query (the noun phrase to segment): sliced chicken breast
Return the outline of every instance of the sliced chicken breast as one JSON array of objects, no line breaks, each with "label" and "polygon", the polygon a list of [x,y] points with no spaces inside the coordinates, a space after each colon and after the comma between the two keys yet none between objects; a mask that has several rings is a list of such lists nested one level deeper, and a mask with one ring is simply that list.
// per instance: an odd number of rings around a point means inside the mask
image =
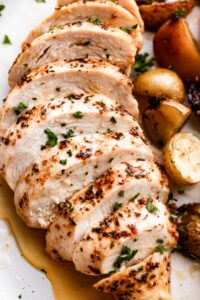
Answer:
[{"label": "sliced chicken breast", "polygon": [[125,111],[123,107],[119,106],[118,103],[102,95],[90,96],[82,95],[68,101],[60,99],[49,102],[43,105],[39,105],[27,111],[17,119],[17,123],[10,127],[1,140],[0,151],[1,160],[0,165],[2,173],[11,188],[14,189],[19,178],[23,173],[29,164],[35,161],[44,147],[52,147],[50,143],[53,138],[54,144],[63,139],[63,135],[72,130],[74,135],[91,133],[112,131],[119,132],[128,132],[132,130],[138,134],[143,133],[134,118]]},{"label": "sliced chicken breast", "polygon": [[156,251],[160,251],[165,249],[170,250],[176,245],[177,241],[176,229],[174,223],[171,223],[169,219],[169,214],[165,205],[161,202],[153,198],[139,196],[133,201],[130,200],[128,204],[121,207],[117,206],[118,209],[114,209],[112,214],[99,223],[99,225],[92,228],[85,233],[84,237],[75,250],[73,260],[77,271],[91,275],[106,274],[116,269],[119,270],[124,270],[125,268],[141,261]]},{"label": "sliced chicken breast", "polygon": [[51,100],[57,98],[71,98],[75,95],[88,94],[102,94],[111,98],[117,101],[126,108],[126,110],[137,118],[138,116],[138,105],[135,99],[132,95],[132,91],[133,87],[131,82],[125,75],[121,73],[117,67],[105,62],[101,62],[97,63],[91,62],[86,63],[77,61],[69,63],[63,61],[59,61],[40,68],[28,75],[23,85],[17,86],[11,91],[3,105],[1,113],[0,131],[2,135],[13,123],[15,123],[20,114],[27,109],[30,109],[37,105]]},{"label": "sliced chicken breast", "polygon": [[[125,8],[126,9],[138,19],[138,22],[142,29],[144,29],[144,23],[140,14],[139,9],[135,1],[136,0],[114,0],[113,2]],[[57,0],[57,4],[59,8],[60,7],[68,5],[75,2],[80,2],[77,0]],[[99,2],[99,0],[85,0],[85,2]]]},{"label": "sliced chicken breast", "polygon": [[115,165],[88,187],[76,194],[69,200],[70,204],[73,208],[72,212],[68,211],[68,202],[63,204],[61,212],[56,217],[50,227],[46,239],[46,249],[53,259],[66,260],[72,260],[74,252],[84,234],[89,228],[93,227],[113,212],[113,208],[120,208],[124,204],[128,203],[130,199],[140,197],[149,197],[158,199],[163,202],[167,201],[169,192],[168,183],[165,176],[160,171],[156,164],[148,160],[144,161],[139,160],[137,161],[131,161],[117,165]]},{"label": "sliced chicken breast", "polygon": [[46,33],[34,40],[28,48],[20,54],[10,71],[9,78],[9,82],[12,88],[16,84],[23,82],[24,77],[33,70],[48,63],[60,60],[70,61],[80,59],[87,59],[95,61],[100,61],[104,60],[118,66],[118,67],[129,75],[133,64],[135,60],[136,50],[132,37],[127,33],[117,28],[111,28],[100,25],[98,26],[88,22],[82,22],[84,23],[71,24],[60,27],[56,27],[48,33]]},{"label": "sliced chicken breast", "polygon": [[28,226],[47,228],[54,218],[59,209],[60,204],[73,196],[77,192],[94,181],[98,177],[115,164],[119,164],[123,161],[134,159],[153,159],[152,153],[144,143],[140,137],[134,136],[128,133],[110,133],[104,134],[99,134],[82,136],[78,136],[66,141],[61,142],[57,147],[44,150],[43,155],[38,158],[37,162],[30,166],[19,180],[15,190],[15,203],[18,214],[24,220]]},{"label": "sliced chicken breast", "polygon": [[140,263],[128,268],[124,271],[118,272],[102,280],[93,286],[101,292],[115,296],[115,299],[132,300],[172,300],[170,293],[170,254],[166,252],[165,254],[155,253],[150,256]]},{"label": "sliced chicken breast", "polygon": [[121,6],[114,3],[110,1],[101,0],[97,2],[86,2],[83,0],[58,9],[44,21],[40,24],[33,30],[29,34],[23,44],[23,48],[27,48],[34,39],[43,34],[53,30],[55,26],[56,27],[63,26],[67,24],[73,24],[79,22],[90,22],[97,25],[103,25],[107,27],[119,28],[131,34],[133,38],[137,48],[140,49],[142,45],[142,38],[141,29],[136,18],[128,11]]}]

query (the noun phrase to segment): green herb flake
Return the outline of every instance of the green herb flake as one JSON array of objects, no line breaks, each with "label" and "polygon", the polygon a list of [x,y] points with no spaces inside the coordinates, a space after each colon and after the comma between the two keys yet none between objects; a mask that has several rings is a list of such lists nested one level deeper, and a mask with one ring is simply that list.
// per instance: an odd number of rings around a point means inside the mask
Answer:
[{"label": "green herb flake", "polygon": [[112,116],[110,120],[113,124],[116,124],[117,122],[116,118]]},{"label": "green herb flake", "polygon": [[178,217],[176,214],[171,213],[170,215],[170,219],[172,222],[176,222]]},{"label": "green herb flake", "polygon": [[157,241],[157,246],[155,247],[155,251],[160,252],[162,255],[166,250],[166,249],[164,245],[163,244],[163,240],[159,239]]},{"label": "green herb flake", "polygon": [[111,162],[115,159],[113,158],[114,157],[110,158],[108,162],[111,163],[113,163]]},{"label": "green herb flake", "polygon": [[34,0],[38,3],[46,3],[46,0]]},{"label": "green herb flake", "polygon": [[18,295],[18,299],[22,299],[22,295],[20,295],[22,294]]},{"label": "green herb flake", "polygon": [[62,136],[66,139],[76,136],[74,134],[74,130],[73,129],[69,129],[66,134],[65,132]]},{"label": "green herb flake", "polygon": [[130,27],[128,26],[120,27],[121,30],[129,34],[133,32],[133,30],[135,30],[138,26],[138,24],[133,25],[135,26]]},{"label": "green herb flake", "polygon": [[53,147],[57,145],[58,138],[57,137],[53,131],[52,131],[48,128],[47,127],[44,131],[48,138],[47,142],[46,143],[47,146]]},{"label": "green herb flake", "polygon": [[122,203],[120,203],[116,202],[113,206],[113,212],[115,212],[121,208],[122,207]]},{"label": "green herb flake", "polygon": [[186,13],[184,8],[181,8],[177,9],[174,13],[173,17],[175,17],[177,19],[181,18],[179,17],[184,17]]},{"label": "green herb flake", "polygon": [[73,154],[71,149],[67,151],[67,154],[70,156],[68,157],[72,157]]},{"label": "green herb flake", "polygon": [[130,200],[132,202],[134,202],[140,195],[140,193],[138,193],[134,195]]},{"label": "green herb flake", "polygon": [[155,58],[151,57],[150,57],[149,53],[145,52],[144,54],[138,54],[136,57],[136,61],[133,67],[134,67],[135,72],[139,73],[143,73],[147,71],[153,66],[155,62]]},{"label": "green herb flake", "polygon": [[101,21],[98,19],[94,19],[96,20],[90,21],[95,25],[100,26],[101,25]]},{"label": "green herb flake", "polygon": [[80,111],[76,111],[78,112],[73,113],[73,115],[75,118],[82,119],[83,117],[83,113]]},{"label": "green herb flake", "polygon": [[18,105],[13,108],[16,115],[18,115],[24,111],[24,110],[28,108],[28,105],[26,103],[22,102],[21,101]]},{"label": "green herb flake", "polygon": [[8,35],[5,35],[3,39],[2,44],[9,45],[11,45],[12,44],[10,39]]},{"label": "green herb flake", "polygon": [[1,17],[1,12],[5,9],[5,5],[4,4],[0,4],[0,15]]},{"label": "green herb flake", "polygon": [[127,246],[123,246],[122,250],[121,251],[120,255],[115,262],[114,265],[115,268],[118,269],[120,268],[123,262],[127,262],[129,261],[137,254],[138,250],[132,250],[128,247]]},{"label": "green herb flake", "polygon": [[118,195],[121,197],[123,197],[125,193],[122,189],[121,191],[119,191]]},{"label": "green herb flake", "polygon": [[61,161],[60,159],[60,164],[65,165],[67,164],[67,159],[62,159]]},{"label": "green herb flake", "polygon": [[154,204],[152,199],[148,199],[146,206],[147,210],[151,213],[153,213],[157,211],[158,211],[158,209]]}]

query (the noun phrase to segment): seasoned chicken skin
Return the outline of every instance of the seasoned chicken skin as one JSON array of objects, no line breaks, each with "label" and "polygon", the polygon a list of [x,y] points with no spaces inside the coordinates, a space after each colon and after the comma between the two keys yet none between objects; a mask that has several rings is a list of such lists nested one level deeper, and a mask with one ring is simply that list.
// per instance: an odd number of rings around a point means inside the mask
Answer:
[{"label": "seasoned chicken skin", "polygon": [[15,190],[15,203],[17,211],[26,224],[32,227],[38,227],[47,228],[53,220],[57,211],[59,210],[59,204],[70,198],[77,192],[92,182],[107,170],[113,165],[120,163],[126,160],[137,159],[153,159],[152,153],[142,139],[131,132],[132,133],[113,132],[102,134],[84,135],[75,137],[61,142],[53,148],[44,149],[37,162],[30,166],[19,180]]},{"label": "seasoned chicken skin", "polygon": [[[66,207],[66,209],[62,209],[53,222],[50,227],[46,239],[46,247],[47,251],[54,259],[65,260],[72,260],[74,251],[82,239],[85,232],[96,224],[102,221],[112,213],[114,208],[120,207],[124,204],[128,203],[130,199],[140,197],[148,197],[157,198],[164,203],[167,200],[169,191],[167,181],[164,174],[162,174],[156,164],[147,160],[135,160],[115,165],[93,183],[73,196],[70,200],[63,204],[62,208]],[[69,211],[69,203],[73,209]],[[135,172],[133,176],[130,176],[133,171]]]},{"label": "seasoned chicken skin", "polygon": [[73,129],[73,135],[93,133],[99,132],[100,133],[110,130],[126,132],[136,128],[139,134],[143,133],[134,118],[130,115],[116,102],[111,99],[101,95],[92,96],[88,95],[80,95],[69,99],[59,99],[34,107],[30,110],[28,110],[18,118],[17,123],[12,125],[3,136],[0,145],[0,152],[1,160],[0,165],[2,173],[11,188],[14,189],[18,180],[29,165],[37,159],[44,149],[48,143],[49,135],[55,135],[54,139],[59,141],[63,140],[63,134]]},{"label": "seasoned chicken skin", "polygon": [[161,245],[165,250],[170,250],[176,246],[178,237],[176,234],[176,229],[174,224],[170,222],[169,217],[170,217],[165,205],[157,200],[156,194],[155,198],[146,196],[145,197],[139,196],[133,201],[130,200],[127,205],[122,205],[120,209],[114,210],[112,214],[97,225],[87,231],[84,235],[82,240],[76,248],[73,257],[73,261],[77,270],[90,275],[106,274],[113,271],[114,269],[121,270],[125,269],[125,268],[141,261],[156,251]]},{"label": "seasoned chicken skin", "polygon": [[55,10],[53,14],[35,28],[27,37],[23,44],[23,48],[29,46],[32,41],[39,36],[52,30],[52,28],[57,27],[63,26],[67,24],[72,24],[80,22],[88,21],[98,26],[101,25],[106,26],[104,27],[119,28],[125,30],[131,34],[135,43],[138,48],[141,48],[142,44],[142,31],[138,23],[137,18],[128,11],[121,6],[114,3],[110,1],[101,0],[96,2],[88,1],[89,2],[83,1],[76,2],[64,7]]},{"label": "seasoned chicken skin", "polygon": [[48,63],[60,60],[70,61],[80,59],[87,59],[95,61],[107,61],[117,66],[129,75],[131,70],[132,64],[134,63],[137,50],[132,36],[120,29],[116,28],[105,27],[101,25],[97,27],[94,23],[84,22],[83,23],[69,24],[62,27],[55,27],[49,32],[42,35],[35,39],[27,49],[21,53],[10,70],[9,75],[9,82],[12,88],[17,84],[22,83],[26,75],[30,73],[31,71]]},{"label": "seasoned chicken skin", "polygon": [[[143,30],[144,26],[144,23],[140,14],[139,9],[135,1],[136,0],[114,0],[113,2],[116,4],[120,5],[126,9],[137,18],[138,22]],[[59,8],[60,7],[68,5],[72,3],[77,2],[79,3],[79,0],[57,0],[57,4]],[[99,0],[85,0],[85,2],[99,2]]]},{"label": "seasoned chicken skin", "polygon": [[120,72],[119,68],[108,63],[104,62],[87,62],[76,61],[68,63],[63,61],[59,61],[44,66],[34,71],[27,76],[24,83],[21,85],[16,87],[11,91],[3,105],[1,112],[0,131],[2,135],[14,122],[15,123],[20,114],[19,109],[16,114],[16,109],[23,103],[23,109],[21,112],[30,109],[39,104],[55,99],[67,99],[77,95],[86,94],[101,94],[112,98],[125,107],[127,111],[137,118],[138,116],[138,105],[135,99],[132,95],[133,86],[131,82],[125,75]]},{"label": "seasoned chicken skin", "polygon": [[131,267],[130,267],[123,271],[114,274],[109,277],[102,280],[93,286],[101,292],[115,296],[115,299],[134,300],[172,300],[170,293],[170,257],[169,253],[159,254],[161,253],[155,253],[150,256],[140,263]]}]

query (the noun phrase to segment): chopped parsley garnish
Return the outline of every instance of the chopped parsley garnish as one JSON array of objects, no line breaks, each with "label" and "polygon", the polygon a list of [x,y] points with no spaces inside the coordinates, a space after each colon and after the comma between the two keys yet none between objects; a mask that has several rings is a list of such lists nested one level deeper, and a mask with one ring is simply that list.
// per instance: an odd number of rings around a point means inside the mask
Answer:
[{"label": "chopped parsley garnish", "polygon": [[138,24],[135,25],[131,27],[128,26],[120,27],[121,30],[125,32],[131,34],[129,33],[133,33],[131,32],[136,29],[138,26]]},{"label": "chopped parsley garnish", "polygon": [[157,211],[158,211],[158,209],[154,204],[152,199],[148,199],[146,206],[147,210],[151,213],[153,213]]},{"label": "chopped parsley garnish", "polygon": [[18,299],[22,299],[22,295],[20,295],[22,294],[18,295]]},{"label": "chopped parsley garnish", "polygon": [[110,120],[113,124],[116,124],[117,122],[116,118],[112,116]]},{"label": "chopped parsley garnish", "polygon": [[166,249],[164,245],[163,244],[163,240],[159,239],[157,241],[157,246],[155,247],[155,251],[160,252],[162,255],[166,250]]},{"label": "chopped parsley garnish", "polygon": [[64,203],[61,205],[63,209],[68,210],[66,211],[72,212],[74,209],[74,207],[72,203],[66,202],[68,203]]},{"label": "chopped parsley garnish", "polygon": [[113,212],[115,212],[121,208],[122,207],[122,203],[120,203],[116,202],[113,206]]},{"label": "chopped parsley garnish", "polygon": [[178,217],[176,214],[171,213],[170,215],[170,219],[172,222],[176,222]]},{"label": "chopped parsley garnish", "polygon": [[60,164],[65,165],[67,164],[67,159],[62,159],[61,161],[60,159]]},{"label": "chopped parsley garnish", "polygon": [[57,29],[57,27],[56,26],[52,26],[48,29],[51,31],[53,31]]},{"label": "chopped parsley garnish", "polygon": [[46,3],[46,0],[34,0],[38,3]]},{"label": "chopped parsley garnish", "polygon": [[69,129],[66,134],[65,132],[63,135],[63,137],[66,139],[73,137],[74,137],[74,130],[73,129]]},{"label": "chopped parsley garnish", "polygon": [[22,102],[21,101],[18,105],[13,108],[16,115],[18,115],[23,112],[27,107],[28,109],[28,105],[26,103]]},{"label": "chopped parsley garnish", "polygon": [[69,94],[67,98],[70,100],[71,100],[75,99],[75,95],[74,94],[70,94],[70,96]]},{"label": "chopped parsley garnish", "polygon": [[138,193],[134,195],[130,200],[130,201],[134,202],[138,197],[140,194],[141,193]]},{"label": "chopped parsley garnish", "polygon": [[1,12],[5,9],[5,5],[4,4],[0,4],[0,15],[1,17]]},{"label": "chopped parsley garnish", "polygon": [[57,145],[58,138],[57,137],[54,132],[47,128],[44,130],[44,131],[48,138],[47,142],[46,143],[47,146],[53,147]]},{"label": "chopped parsley garnish", "polygon": [[10,45],[11,43],[11,41],[8,35],[5,35],[3,39],[2,44],[5,44]]},{"label": "chopped parsley garnish", "polygon": [[109,163],[113,163],[111,162],[115,159],[113,157],[109,159]]},{"label": "chopped parsley garnish", "polygon": [[136,61],[133,67],[134,67],[135,72],[139,73],[143,73],[147,71],[153,66],[155,62],[155,58],[151,57],[149,57],[149,53],[145,52],[144,54],[138,54],[136,57]]},{"label": "chopped parsley garnish", "polygon": [[72,150],[68,150],[67,153],[69,156],[70,157],[72,157],[73,153],[72,154]]},{"label": "chopped parsley garnish", "polygon": [[79,119],[83,118],[83,113],[80,111],[76,111],[78,112],[73,113],[73,115],[75,118],[79,118]]},{"label": "chopped parsley garnish", "polygon": [[101,25],[101,21],[98,19],[96,19],[92,21],[93,24],[99,26]]},{"label": "chopped parsley garnish", "polygon": [[177,19],[181,17],[184,17],[186,12],[185,13],[185,9],[184,8],[180,8],[178,9],[174,12],[174,13],[173,17]]},{"label": "chopped parsley garnish", "polygon": [[137,254],[138,250],[132,250],[128,247],[127,246],[123,246],[122,250],[121,251],[120,255],[115,262],[114,265],[115,268],[118,269],[120,268],[123,262],[127,262],[129,261]]},{"label": "chopped parsley garnish", "polygon": [[108,274],[107,272],[107,276],[109,276],[117,272],[115,271],[117,270],[114,270],[110,271]]},{"label": "chopped parsley garnish", "polygon": [[122,190],[117,194],[121,197],[125,196],[124,195],[124,191]]}]

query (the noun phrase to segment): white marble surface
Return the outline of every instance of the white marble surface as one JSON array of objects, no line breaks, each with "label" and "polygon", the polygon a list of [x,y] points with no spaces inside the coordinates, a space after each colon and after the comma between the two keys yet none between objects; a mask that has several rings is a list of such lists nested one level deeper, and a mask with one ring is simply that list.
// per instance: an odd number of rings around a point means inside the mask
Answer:
[{"label": "white marble surface", "polygon": [[[29,300],[52,300],[54,299],[50,284],[43,274],[36,270],[25,261],[19,252],[14,239],[10,233],[5,223],[0,222],[0,300],[17,300],[19,295],[22,295],[22,299]],[[29,31],[32,28],[51,12],[55,4],[55,0],[46,0],[46,3],[38,3],[34,0],[1,0],[0,3],[5,4],[6,8],[2,13],[0,20],[0,99],[5,98],[9,90],[7,82],[7,76],[8,70],[20,50],[20,45],[23,39]],[[173,269],[172,274],[172,284],[173,300],[186,300],[190,299],[195,300],[200,300],[200,272],[196,266],[198,264],[177,254],[174,254],[172,260]],[[179,203],[186,202],[200,201],[199,195],[200,193],[200,184],[188,189],[182,196],[178,195]],[[200,8],[192,12],[188,18],[192,30],[197,38],[200,33],[197,29],[197,24],[200,19]],[[185,129],[194,132],[200,139],[200,125],[194,117],[187,125]],[[151,52],[151,46],[150,35],[146,35],[146,39],[144,51]],[[1,41],[6,33],[12,41],[12,45],[2,45]]]}]

